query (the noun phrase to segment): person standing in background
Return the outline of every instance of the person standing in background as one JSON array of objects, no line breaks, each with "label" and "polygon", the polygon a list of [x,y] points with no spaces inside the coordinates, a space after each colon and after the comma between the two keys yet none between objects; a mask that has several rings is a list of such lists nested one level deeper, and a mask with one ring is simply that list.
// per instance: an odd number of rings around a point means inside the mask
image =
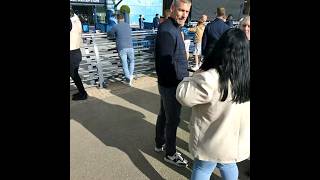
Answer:
[{"label": "person standing in background", "polygon": [[144,29],[144,23],[145,17],[144,19],[143,15],[140,14],[139,17],[139,27],[141,30]]},{"label": "person standing in background", "polygon": [[82,39],[81,34],[82,36],[82,25],[78,16],[74,13],[73,9],[70,8],[70,26],[71,24],[70,31],[70,75],[76,86],[78,90],[78,93],[72,95],[72,100],[83,100],[87,99],[87,93],[84,88],[83,84],[80,77],[78,73],[80,63],[82,59],[82,56],[80,48],[81,43]]},{"label": "person standing in background", "polygon": [[200,19],[198,21],[197,26],[193,28],[191,28],[187,29],[191,32],[195,32],[194,42],[195,46],[194,52],[193,53],[195,60],[195,66],[191,68],[194,71],[198,70],[200,66],[201,52],[201,43],[203,34],[205,27],[205,23],[207,19],[207,17],[206,15],[202,15]]},{"label": "person standing in background", "polygon": [[233,18],[232,14],[229,14],[227,18],[226,19],[226,24],[231,27],[233,27]]},{"label": "person standing in background", "polygon": [[202,55],[205,56],[209,54],[212,50],[215,44],[223,33],[228,29],[230,28],[225,22],[225,8],[221,7],[217,8],[217,16],[213,21],[206,25],[206,27],[203,34],[202,41],[202,45],[201,49],[202,51]]},{"label": "person standing in background", "polygon": [[249,41],[250,39],[250,16],[245,16],[240,22],[239,28],[245,32],[248,39]]},{"label": "person standing in background", "polygon": [[190,48],[191,40],[191,36],[190,36],[187,28],[184,27],[180,29],[182,29],[182,36],[184,41],[186,53],[187,61],[189,60]]},{"label": "person standing in background", "polygon": [[156,14],[154,18],[153,19],[153,28],[156,29],[157,29],[160,22],[159,14]]}]

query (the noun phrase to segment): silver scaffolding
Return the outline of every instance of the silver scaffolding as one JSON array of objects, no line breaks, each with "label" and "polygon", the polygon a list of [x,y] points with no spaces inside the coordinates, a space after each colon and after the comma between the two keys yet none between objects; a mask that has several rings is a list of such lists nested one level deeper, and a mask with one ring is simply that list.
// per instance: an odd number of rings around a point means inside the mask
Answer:
[{"label": "silver scaffolding", "polygon": [[[122,81],[123,77],[124,77],[121,63],[116,50],[116,45],[115,40],[109,39],[107,33],[86,33],[82,35],[83,42],[81,47],[82,59],[79,69],[79,74],[82,80],[86,87],[91,86],[97,86],[102,88],[107,86],[108,81]],[[132,34],[133,44],[135,55],[135,69],[134,74],[137,78],[143,74],[153,73],[155,68],[154,59],[154,52],[156,31],[152,30],[146,30],[144,31],[133,31]],[[71,78],[70,79],[70,84],[74,84]]]}]

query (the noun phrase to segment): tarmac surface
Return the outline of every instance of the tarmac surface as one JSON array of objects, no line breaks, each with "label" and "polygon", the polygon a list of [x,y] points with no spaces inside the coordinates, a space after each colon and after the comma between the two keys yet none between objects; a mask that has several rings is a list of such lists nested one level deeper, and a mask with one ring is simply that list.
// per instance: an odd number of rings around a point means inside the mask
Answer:
[{"label": "tarmac surface", "polygon": [[[189,162],[189,167],[177,167],[168,163],[163,160],[164,152],[157,154],[154,150],[155,127],[157,115],[160,107],[160,97],[158,92],[157,79],[151,75],[148,75],[137,78],[134,82],[132,88],[120,82],[110,82],[106,88],[90,87],[86,89],[89,96],[87,100],[81,101],[71,101],[71,95],[76,92],[75,87],[70,86],[70,180],[108,180],[119,179],[142,180],[147,179],[158,180],[156,179],[181,180],[190,179],[193,159],[188,151],[188,139],[189,133],[188,126],[191,113],[191,108],[183,107],[181,113],[181,121],[177,133],[177,149]],[[247,160],[238,164],[239,170],[239,179],[244,180],[250,179],[246,173],[250,167],[250,162]],[[221,180],[219,170],[215,169],[214,173],[210,179]]]}]

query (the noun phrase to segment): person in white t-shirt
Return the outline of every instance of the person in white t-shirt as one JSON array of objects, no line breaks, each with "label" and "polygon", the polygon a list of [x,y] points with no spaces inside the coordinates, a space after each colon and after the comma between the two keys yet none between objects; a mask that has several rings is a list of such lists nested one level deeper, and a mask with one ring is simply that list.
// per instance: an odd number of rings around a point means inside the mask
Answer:
[{"label": "person in white t-shirt", "polygon": [[79,92],[75,94],[72,95],[72,100],[83,100],[87,99],[87,93],[84,88],[83,84],[80,77],[78,73],[79,66],[82,59],[82,55],[80,50],[80,46],[82,38],[81,39],[82,31],[82,26],[79,18],[70,7],[70,75],[76,86]]}]

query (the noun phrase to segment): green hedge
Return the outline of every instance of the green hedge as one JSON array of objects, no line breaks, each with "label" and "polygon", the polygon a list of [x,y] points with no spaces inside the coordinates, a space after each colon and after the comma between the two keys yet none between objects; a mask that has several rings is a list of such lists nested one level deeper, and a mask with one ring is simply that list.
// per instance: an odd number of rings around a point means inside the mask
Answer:
[{"label": "green hedge", "polygon": [[120,8],[120,12],[124,14],[125,13],[131,14],[130,13],[130,9],[128,5],[122,5]]}]

